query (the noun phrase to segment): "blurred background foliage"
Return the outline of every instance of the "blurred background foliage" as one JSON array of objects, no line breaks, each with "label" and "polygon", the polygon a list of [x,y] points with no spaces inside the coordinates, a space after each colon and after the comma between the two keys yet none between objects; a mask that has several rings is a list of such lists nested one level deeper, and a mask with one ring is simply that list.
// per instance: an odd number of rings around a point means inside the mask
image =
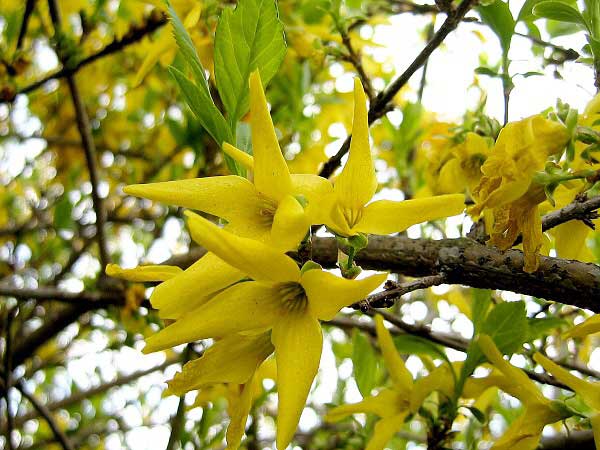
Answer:
[{"label": "blurred background foliage", "polygon": [[[3,0],[0,6],[0,212],[0,286],[27,290],[53,286],[65,291],[111,292],[125,288],[127,303],[104,308],[53,301],[49,297],[19,302],[5,292],[0,302],[5,368],[44,404],[76,448],[223,448],[228,393],[216,388],[185,399],[161,398],[165,383],[184,360],[202,353],[202,343],[156,355],[142,356],[143,338],[163,326],[144,300],[152,286],[122,285],[103,277],[96,240],[96,218],[88,167],[69,87],[61,75],[74,75],[89,118],[98,164],[98,190],[106,212],[106,231],[109,260],[130,267],[140,263],[159,262],[187,252],[191,244],[179,209],[122,195],[123,185],[227,174],[229,170],[221,152],[187,107],[166,67],[185,67],[166,17],[166,6],[159,0],[60,0],[64,31],[57,39],[46,1]],[[282,67],[269,84],[267,94],[284,153],[292,172],[315,173],[337,151],[351,126],[352,78],[359,74],[371,99],[398,74],[441,22],[435,4],[374,0],[367,1],[287,0],[278,4],[288,46]],[[371,132],[383,197],[404,198],[464,190],[440,175],[444,166],[459,154],[467,132],[474,131],[492,144],[502,124],[502,115],[490,114],[485,102],[491,90],[517,86],[529,75],[557,79],[573,70],[574,60],[585,53],[585,41],[576,25],[538,19],[524,9],[519,28],[527,54],[539,73],[507,74],[509,54],[475,12],[463,26],[480,44],[479,67],[472,75],[461,115],[439,117],[431,106],[446,99],[431,99],[427,108],[420,103],[429,85],[451,90],[443,70],[422,71],[395,96],[393,111],[373,124]],[[326,336],[327,376],[319,377],[295,440],[301,448],[363,448],[373,428],[373,416],[325,426],[320,419],[326,403],[338,404],[367,395],[385,382],[385,371],[370,334],[354,329],[330,326]],[[485,294],[491,301],[518,300],[525,296],[503,292],[480,292],[456,286],[414,292],[394,308],[407,322],[470,338],[473,297]],[[560,338],[560,332],[585,317],[581,310],[526,297],[532,340],[541,339],[541,346],[592,374],[600,367],[587,365],[592,357],[600,358],[591,336],[578,345]],[[235,6],[233,1],[171,0],[187,28],[204,66],[214,81],[213,44],[216,23],[223,9]],[[16,393],[9,398],[17,448],[60,448],[53,431],[21,393]],[[479,409],[490,407],[496,412],[485,425],[466,415],[458,448],[474,448],[514,420],[520,407],[513,398],[494,392]],[[265,370],[245,444],[246,448],[272,447],[275,415],[272,374]],[[415,374],[432,370],[441,348],[423,339],[399,336],[396,343]],[[470,221],[463,219],[410,228],[409,237],[456,237],[469,231]],[[416,420],[389,445],[393,448],[423,448],[426,423]],[[599,234],[591,232],[581,258],[596,263],[600,255]],[[7,430],[6,406],[3,402],[0,429]],[[547,43],[568,36],[565,47]],[[594,78],[588,68],[583,77],[590,87]],[[242,121],[238,142],[248,136]],[[554,238],[550,235],[546,251],[554,251]],[[454,52],[473,52],[466,44]],[[211,92],[219,105],[218,93],[211,84]],[[523,355],[522,366],[534,367]],[[575,51],[568,47],[573,42],[582,44]],[[399,47],[405,60],[398,64]],[[454,359],[459,352],[444,350]],[[401,41],[409,33],[412,41]]]}]

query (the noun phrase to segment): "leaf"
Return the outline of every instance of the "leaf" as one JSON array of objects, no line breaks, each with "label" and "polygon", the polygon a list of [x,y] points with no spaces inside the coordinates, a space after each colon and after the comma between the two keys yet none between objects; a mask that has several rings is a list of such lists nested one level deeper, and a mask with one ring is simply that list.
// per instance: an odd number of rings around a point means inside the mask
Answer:
[{"label": "leaf", "polygon": [[582,25],[589,31],[589,27],[584,18],[578,10],[564,3],[556,1],[543,1],[534,6],[533,11],[532,9],[534,15],[548,19],[556,20],[562,22],[572,23]]},{"label": "leaf", "polygon": [[394,337],[393,339],[395,346],[399,353],[404,354],[409,354],[426,355],[435,358],[440,358],[450,364],[450,363],[443,349],[432,342],[418,336],[405,334]]},{"label": "leaf", "polygon": [[475,332],[473,333],[477,334],[485,318],[492,303],[492,295],[490,290],[472,288],[472,299],[471,308],[472,320]]},{"label": "leaf", "polygon": [[201,64],[200,60],[193,43],[183,24],[177,15],[169,1],[168,6],[169,13],[173,27],[174,36],[178,46],[183,56],[185,61],[193,73],[194,80],[206,94],[210,101],[214,105],[209,93],[209,88],[204,69]]},{"label": "leaf", "polygon": [[485,424],[485,415],[482,411],[477,408],[473,406],[465,406],[465,408],[469,410],[473,415],[481,424]]},{"label": "leaf", "polygon": [[490,5],[477,7],[477,10],[483,22],[487,24],[498,37],[504,54],[508,53],[510,46],[512,37],[514,33],[515,21],[510,11],[508,4],[501,0],[497,0]]},{"label": "leaf", "polygon": [[355,330],[353,337],[353,347],[352,360],[354,368],[355,381],[363,397],[369,396],[377,381],[378,367],[378,360],[377,355],[373,347],[367,338],[360,331]]},{"label": "leaf", "polygon": [[[522,300],[517,302],[506,302],[497,304],[490,312],[481,326],[478,334],[486,334],[490,336],[502,354],[511,354],[520,348],[527,339],[529,331],[525,311],[525,304]],[[462,392],[462,388],[467,377],[471,375],[477,366],[481,364],[485,359],[483,354],[473,339],[469,346],[467,353],[467,359],[463,365],[459,381],[455,395],[458,396]]]},{"label": "leaf", "polygon": [[537,18],[532,11],[535,6],[539,3],[545,0],[526,0],[523,4],[521,8],[517,17],[517,21],[528,21],[533,20]]},{"label": "leaf", "polygon": [[494,70],[490,68],[482,66],[475,68],[475,73],[492,77],[497,78],[502,76],[499,74]]},{"label": "leaf", "polygon": [[54,224],[55,228],[60,229],[68,229],[72,227],[73,223],[72,214],[73,206],[69,200],[68,196],[64,195],[56,204],[54,214]]},{"label": "leaf", "polygon": [[245,114],[249,106],[249,94],[248,79],[250,74],[253,70],[258,69],[264,86],[272,79],[282,62],[286,49],[283,31],[283,26],[279,20],[276,6],[273,0],[241,0],[235,10],[225,9],[222,14],[216,29],[215,42],[215,74],[217,87],[229,116],[229,122],[234,125],[239,118]]},{"label": "leaf", "polygon": [[567,325],[569,323],[565,320],[557,317],[548,317],[544,318],[534,318],[528,319],[528,329],[529,331],[527,340],[532,341],[542,337],[552,330],[559,330]]},{"label": "leaf", "polygon": [[169,71],[176,81],[187,103],[202,125],[211,135],[216,142],[220,145],[225,141],[232,142],[231,132],[225,119],[212,101],[209,94],[200,88],[186,77],[183,73],[174,67],[170,67]]}]

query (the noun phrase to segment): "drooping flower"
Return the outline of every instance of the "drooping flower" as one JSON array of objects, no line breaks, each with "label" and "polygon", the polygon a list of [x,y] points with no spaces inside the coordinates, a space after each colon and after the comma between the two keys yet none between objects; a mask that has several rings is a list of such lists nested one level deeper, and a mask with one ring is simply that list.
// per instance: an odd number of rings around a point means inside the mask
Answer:
[{"label": "drooping flower", "polygon": [[366,98],[360,81],[356,78],[354,89],[354,115],[348,161],[334,183],[334,192],[329,196],[326,207],[328,212],[325,224],[340,236],[352,236],[359,233],[383,235],[402,231],[414,224],[458,214],[464,209],[464,197],[461,193],[402,201],[379,200],[369,203],[376,191],[378,186],[369,140],[368,114],[366,104]]},{"label": "drooping flower", "polygon": [[380,418],[375,425],[373,434],[365,450],[382,450],[395,433],[401,429],[408,415],[417,411],[427,396],[434,391],[441,391],[449,398],[452,394],[454,387],[454,379],[449,366],[443,365],[435,369],[428,375],[414,382],[411,374],[406,367],[403,360],[396,350],[391,335],[385,327],[381,316],[376,316],[375,321],[378,342],[393,385],[392,387],[382,389],[375,395],[364,398],[361,402],[339,406],[332,409],[327,413],[325,420],[335,422],[356,413],[371,413],[376,415]]},{"label": "drooping flower", "polygon": [[571,329],[564,334],[564,338],[580,338],[596,333],[600,333],[600,314],[596,314]]},{"label": "drooping flower", "polygon": [[539,251],[542,245],[542,234],[541,219],[537,206],[546,199],[543,186],[534,182],[533,177],[535,173],[543,170],[549,156],[554,155],[563,150],[569,138],[567,130],[563,125],[545,118],[539,114],[519,121],[507,124],[501,131],[493,150],[481,168],[483,175],[479,184],[473,192],[476,203],[470,210],[471,215],[477,216],[486,209],[492,212],[494,220],[493,228],[490,233],[490,244],[505,250],[511,248],[520,232],[523,237],[523,247],[525,259],[524,270],[528,272],[536,271],[539,263]]},{"label": "drooping flower", "polygon": [[590,419],[593,431],[596,448],[600,448],[600,382],[594,382],[586,381],[573,375],[568,371],[539,353],[534,354],[534,360],[559,381],[575,391],[587,405],[596,412]]},{"label": "drooping flower", "polygon": [[[293,260],[283,253],[258,241],[235,235],[191,212],[187,212],[192,238],[227,263],[244,273],[252,281],[241,281],[215,295],[198,308],[184,313],[172,324],[148,339],[144,352],[159,351],[179,344],[208,338],[223,339],[233,334],[242,333],[249,335],[271,330],[271,341],[274,347],[277,364],[279,405],[277,439],[278,448],[284,449],[291,440],[295,431],[311,385],[319,366],[322,344],[322,334],[319,320],[331,320],[340,309],[365,297],[386,279],[387,274],[378,274],[359,280],[348,280],[322,270],[314,263],[306,265],[302,272]],[[172,295],[178,296],[175,290]]]},{"label": "drooping flower", "polygon": [[[185,364],[181,372],[176,374],[170,382],[165,395],[176,395],[181,396],[192,390],[200,390],[197,402],[205,401],[207,396],[225,396],[228,401],[228,411],[230,418],[226,436],[228,450],[238,449],[244,433],[246,422],[253,402],[256,397],[256,381],[260,378],[259,369],[274,350],[269,332],[252,335],[233,334],[219,340],[199,358]],[[226,389],[214,389],[214,386],[226,385]]]},{"label": "drooping flower", "polygon": [[558,402],[552,401],[544,397],[533,381],[522,371],[505,360],[491,338],[486,335],[480,335],[477,341],[479,347],[493,366],[501,372],[504,378],[495,378],[495,385],[504,391],[520,400],[524,406],[524,411],[510,426],[500,439],[494,443],[492,450],[533,450],[538,446],[542,431],[545,426],[571,416],[570,412]]}]

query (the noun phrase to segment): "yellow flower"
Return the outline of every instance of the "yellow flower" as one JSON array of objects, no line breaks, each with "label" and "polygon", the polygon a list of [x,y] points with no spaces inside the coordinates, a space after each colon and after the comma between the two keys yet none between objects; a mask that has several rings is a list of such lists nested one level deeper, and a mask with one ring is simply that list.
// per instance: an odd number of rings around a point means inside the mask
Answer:
[{"label": "yellow flower", "polygon": [[[278,448],[283,449],[288,445],[294,434],[311,385],[319,366],[322,344],[322,334],[319,320],[331,320],[340,309],[365,297],[386,279],[387,274],[380,274],[359,280],[344,279],[319,269],[301,271],[293,260],[283,253],[258,241],[234,235],[199,216],[188,212],[190,230],[193,238],[224,261],[242,272],[253,280],[239,282],[217,294],[201,306],[181,315],[177,321],[147,340],[144,352],[158,351],[183,343],[209,338],[219,339],[238,333],[250,335],[271,330],[271,337],[277,363],[279,404],[277,440]],[[177,298],[177,290],[170,294]]]},{"label": "yellow flower", "polygon": [[434,391],[442,391],[447,397],[452,394],[454,387],[454,379],[451,373],[451,368],[446,365],[441,366],[433,370],[429,375],[414,382],[412,376],[405,366],[404,362],[395,347],[390,333],[385,327],[381,316],[376,316],[375,320],[378,342],[394,387],[382,389],[377,395],[364,398],[362,402],[335,407],[327,413],[325,420],[335,422],[355,413],[373,413],[381,418],[375,425],[373,435],[365,450],[376,450],[383,449],[387,443],[403,425],[408,414],[417,412],[422,403],[429,394]]},{"label": "yellow flower", "polygon": [[579,338],[584,337],[588,335],[596,333],[600,333],[600,314],[596,314],[586,320],[573,328],[564,334],[564,338]]},{"label": "yellow flower", "polygon": [[476,204],[469,212],[477,217],[485,209],[492,210],[494,221],[490,243],[504,250],[510,248],[519,234],[523,235],[523,247],[525,259],[524,271],[529,272],[535,271],[539,263],[538,253],[542,245],[542,237],[541,221],[537,206],[545,200],[544,188],[532,181],[535,173],[544,169],[548,157],[557,153],[563,149],[569,138],[566,128],[558,123],[538,115],[507,124],[501,131],[493,150],[481,168],[483,175],[479,184],[473,191]]},{"label": "yellow flower", "polygon": [[[125,186],[124,192],[133,195],[205,212],[226,220],[228,230],[238,235],[259,240],[287,251],[294,249],[306,234],[313,221],[319,198],[331,191],[331,183],[319,176],[307,174],[291,174],[281,151],[270,115],[258,71],[250,75],[250,105],[252,136],[253,158],[227,144],[223,149],[247,166],[251,164],[254,175],[254,183],[240,176],[220,176],[138,185]],[[305,210],[301,196],[309,203]]]},{"label": "yellow flower", "polygon": [[544,427],[549,424],[556,422],[572,415],[558,403],[549,400],[543,396],[533,381],[521,370],[515,367],[505,360],[490,337],[482,334],[477,340],[479,347],[493,366],[501,372],[504,377],[494,377],[495,385],[504,391],[519,399],[524,404],[524,411],[510,426],[501,438],[493,445],[492,449],[499,450],[532,450],[537,447]]},{"label": "yellow flower", "polygon": [[568,371],[539,353],[534,354],[534,360],[561,382],[575,391],[590,408],[594,409],[596,413],[590,419],[593,431],[594,439],[596,444],[596,448],[600,450],[600,382],[589,382],[581,379],[573,375]]},{"label": "yellow flower", "polygon": [[354,95],[354,116],[348,161],[334,183],[334,192],[329,196],[327,208],[329,212],[325,224],[341,236],[351,236],[359,233],[372,234],[388,234],[402,231],[414,224],[458,214],[464,209],[464,196],[460,194],[447,195],[409,200],[400,202],[385,200],[370,202],[378,187],[373,159],[369,141],[368,118],[365,95],[359,80],[355,78]]},{"label": "yellow flower", "polygon": [[[274,348],[271,342],[271,337],[269,333],[262,333],[255,335],[248,335],[234,334],[219,340],[199,358],[185,364],[181,372],[176,374],[170,382],[165,395],[174,395],[183,396],[186,392],[197,389],[201,390],[195,402],[200,406],[214,396],[222,397],[224,393],[228,400],[228,411],[230,418],[226,436],[227,442],[227,449],[238,449],[244,432],[246,421],[253,402],[257,395],[257,383],[261,377],[258,371],[267,357],[273,353]],[[227,389],[214,389],[214,387],[227,384]]]}]

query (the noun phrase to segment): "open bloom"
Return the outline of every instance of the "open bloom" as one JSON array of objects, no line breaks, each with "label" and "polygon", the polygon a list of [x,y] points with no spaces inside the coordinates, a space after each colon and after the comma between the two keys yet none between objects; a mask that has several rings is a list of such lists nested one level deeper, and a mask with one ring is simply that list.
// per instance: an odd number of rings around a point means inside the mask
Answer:
[{"label": "open bloom", "polygon": [[[223,339],[233,334],[243,333],[249,336],[271,330],[271,341],[275,350],[278,378],[279,411],[277,421],[277,446],[282,450],[291,441],[313,380],[318,370],[322,346],[322,334],[319,320],[331,320],[340,309],[365,297],[386,279],[387,274],[380,274],[359,280],[344,279],[322,270],[314,263],[305,266],[305,270],[301,271],[293,260],[283,253],[258,241],[234,235],[199,216],[188,212],[190,230],[193,238],[224,261],[244,273],[252,281],[241,281],[215,295],[202,305],[181,315],[178,320],[147,340],[146,352],[157,351],[187,342],[208,338]],[[172,295],[178,296],[175,290]]]},{"label": "open bloom", "polygon": [[544,426],[566,418],[572,415],[560,403],[552,401],[544,397],[533,381],[521,370],[515,367],[505,360],[491,338],[486,335],[480,335],[477,342],[480,348],[492,365],[501,372],[504,378],[497,377],[493,379],[495,385],[504,391],[520,400],[524,406],[524,411],[510,426],[501,438],[493,445],[492,450],[532,450],[537,448]]},{"label": "open bloom", "polygon": [[551,374],[561,382],[575,391],[587,405],[596,412],[590,419],[593,431],[596,448],[600,448],[600,382],[589,382],[581,379],[575,376],[568,371],[539,353],[534,354],[534,360],[542,366],[545,370]]},{"label": "open bloom", "polygon": [[376,422],[373,434],[366,448],[368,450],[382,450],[388,442],[403,425],[408,415],[417,412],[422,403],[429,394],[435,391],[443,391],[447,397],[451,396],[454,388],[454,379],[449,366],[445,365],[436,368],[428,375],[414,382],[411,374],[406,367],[403,360],[396,350],[391,335],[385,327],[381,316],[376,316],[375,320],[378,342],[391,379],[393,383],[393,387],[383,389],[373,396],[365,397],[362,402],[335,407],[327,413],[326,420],[332,422],[339,421],[350,415],[357,413],[371,413],[379,416],[380,420]]},{"label": "open bloom", "polygon": [[539,263],[538,253],[542,245],[542,228],[538,205],[546,199],[543,187],[532,181],[535,173],[543,170],[549,157],[563,150],[569,138],[567,130],[562,124],[547,119],[538,115],[507,124],[500,133],[493,150],[481,168],[483,175],[479,184],[473,191],[476,204],[469,212],[477,217],[485,208],[492,212],[494,220],[490,243],[503,250],[511,248],[520,232],[523,237],[523,247],[525,259],[524,270],[528,272],[536,271]]},{"label": "open bloom", "polygon": [[359,233],[383,235],[402,231],[415,224],[458,214],[464,209],[464,197],[461,193],[402,201],[381,200],[370,203],[378,185],[369,141],[368,118],[365,94],[359,80],[355,78],[354,93],[354,115],[348,161],[334,183],[334,192],[328,197],[326,209],[328,213],[324,224],[341,236],[352,236]]}]

